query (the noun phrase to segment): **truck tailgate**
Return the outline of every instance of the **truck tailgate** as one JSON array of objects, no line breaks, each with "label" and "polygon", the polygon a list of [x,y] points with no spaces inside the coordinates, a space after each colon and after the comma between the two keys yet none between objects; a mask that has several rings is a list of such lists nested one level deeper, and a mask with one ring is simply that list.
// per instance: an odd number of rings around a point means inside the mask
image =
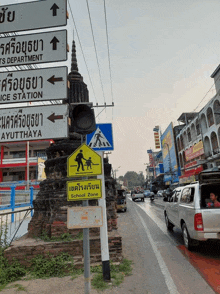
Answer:
[{"label": "truck tailgate", "polygon": [[202,212],[203,224],[204,228],[204,232],[212,232],[219,233],[220,235],[220,208],[213,208],[211,209],[204,209],[200,212]]}]

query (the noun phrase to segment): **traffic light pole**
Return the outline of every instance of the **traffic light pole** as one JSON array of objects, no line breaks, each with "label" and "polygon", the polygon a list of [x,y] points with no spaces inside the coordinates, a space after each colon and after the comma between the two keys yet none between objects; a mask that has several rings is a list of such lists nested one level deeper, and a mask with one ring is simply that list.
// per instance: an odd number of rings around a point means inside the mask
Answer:
[{"label": "traffic light pole", "polygon": [[104,167],[103,156],[104,158],[104,151],[97,151],[97,153],[101,156],[102,160],[102,175],[98,176],[97,177],[102,180],[102,197],[99,201],[99,206],[101,206],[103,211],[103,225],[104,226],[100,227],[100,231],[101,249],[102,266],[103,278],[106,282],[111,280],[110,271],[109,253],[108,236],[107,223],[106,204],[105,184]]},{"label": "traffic light pole", "polygon": [[[89,232],[89,228],[84,228],[83,231],[83,245],[84,263],[84,271],[85,289],[85,294],[89,294],[91,289],[90,274],[90,249]],[[83,207],[88,206],[88,200],[84,200],[86,201],[83,201]]]}]

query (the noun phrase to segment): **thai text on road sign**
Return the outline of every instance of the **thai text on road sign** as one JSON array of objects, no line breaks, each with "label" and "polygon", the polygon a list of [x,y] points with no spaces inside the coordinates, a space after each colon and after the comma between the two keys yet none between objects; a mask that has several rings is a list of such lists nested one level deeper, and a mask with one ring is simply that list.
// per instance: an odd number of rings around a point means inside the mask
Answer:
[{"label": "thai text on road sign", "polygon": [[94,180],[74,181],[68,181],[67,184],[67,200],[69,201],[88,200],[94,199],[98,199],[102,198],[102,184],[100,179],[96,179],[98,180]]},{"label": "thai text on road sign", "polygon": [[68,229],[79,228],[84,228],[101,227],[103,223],[103,219],[102,208],[101,206],[90,206],[86,207],[68,207],[67,212],[67,227]]},{"label": "thai text on road sign", "polygon": [[0,104],[39,101],[62,99],[67,99],[67,67],[53,67],[51,68],[45,68],[30,70],[25,70],[5,72],[0,72]]},{"label": "thai text on road sign", "polygon": [[98,175],[102,174],[102,159],[100,155],[99,155],[85,144],[82,144],[75,152],[68,157],[67,162],[67,175],[68,177],[81,176],[94,175]]},{"label": "thai text on road sign", "polygon": [[0,33],[5,33],[26,30],[38,29],[54,27],[59,26],[63,26],[67,24],[67,9],[66,0],[48,0],[46,1],[40,1],[24,3],[15,4],[0,6]]},{"label": "thai text on road sign", "polygon": [[34,140],[51,139],[60,138],[64,138],[68,136],[68,105],[51,105],[49,106],[38,106],[19,108],[12,108],[0,109],[0,142],[6,142]]},{"label": "thai text on road sign", "polygon": [[0,38],[0,67],[13,66],[19,65],[32,64],[52,62],[63,61],[67,60],[67,30],[58,30],[60,31],[55,31],[43,33],[30,34],[15,36]]}]

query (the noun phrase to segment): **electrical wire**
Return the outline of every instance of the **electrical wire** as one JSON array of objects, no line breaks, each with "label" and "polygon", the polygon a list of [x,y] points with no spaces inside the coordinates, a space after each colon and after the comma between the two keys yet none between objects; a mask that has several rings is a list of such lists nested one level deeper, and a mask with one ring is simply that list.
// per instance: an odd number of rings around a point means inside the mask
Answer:
[{"label": "electrical wire", "polygon": [[110,55],[109,44],[108,31],[107,20],[106,7],[105,0],[104,1],[104,7],[105,19],[106,31],[107,45],[108,53],[109,69],[110,79],[111,89],[112,103],[113,101],[113,92],[112,81],[111,68]]},{"label": "electrical wire", "polygon": [[103,85],[101,77],[101,73],[100,68],[98,57],[96,46],[94,35],[92,24],[92,22],[90,12],[88,1],[89,0],[86,0],[87,4],[87,7],[90,21],[90,25],[92,33],[93,40],[94,46],[96,57],[97,64],[98,66],[100,81],[103,94],[104,102],[105,103],[106,103],[105,100],[105,96],[104,92]]},{"label": "electrical wire", "polygon": [[97,118],[106,108],[105,106],[100,112],[101,113],[97,113],[99,114],[94,118]]},{"label": "electrical wire", "polygon": [[205,98],[215,84],[215,82],[210,88],[203,98],[198,105],[193,111],[195,111],[199,106]]},{"label": "electrical wire", "polygon": [[[109,67],[110,81],[111,89],[112,105],[113,103],[113,92],[112,79],[111,68],[110,55],[109,44],[108,31],[107,20],[106,5],[105,0],[104,1],[104,9],[105,17],[106,33],[107,43],[108,55]],[[112,109],[112,122],[113,120],[113,107]]]},{"label": "electrical wire", "polygon": [[79,36],[75,21],[73,15],[69,0],[68,1],[68,2],[71,14],[73,21],[74,26],[78,40],[80,47],[83,57],[87,70],[87,71],[89,78],[93,93],[93,94],[95,98],[96,103],[97,103],[97,99],[95,93],[93,85],[90,74],[87,63],[85,57],[82,46]]}]

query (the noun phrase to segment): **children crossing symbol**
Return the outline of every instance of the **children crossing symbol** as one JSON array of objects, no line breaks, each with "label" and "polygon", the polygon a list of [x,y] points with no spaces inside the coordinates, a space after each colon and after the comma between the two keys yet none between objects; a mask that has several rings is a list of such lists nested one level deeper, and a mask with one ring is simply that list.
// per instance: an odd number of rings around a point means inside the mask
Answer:
[{"label": "children crossing symbol", "polygon": [[99,127],[98,127],[95,132],[89,144],[89,147],[92,148],[98,148],[107,147],[111,147],[111,145],[103,133],[100,129]]}]

